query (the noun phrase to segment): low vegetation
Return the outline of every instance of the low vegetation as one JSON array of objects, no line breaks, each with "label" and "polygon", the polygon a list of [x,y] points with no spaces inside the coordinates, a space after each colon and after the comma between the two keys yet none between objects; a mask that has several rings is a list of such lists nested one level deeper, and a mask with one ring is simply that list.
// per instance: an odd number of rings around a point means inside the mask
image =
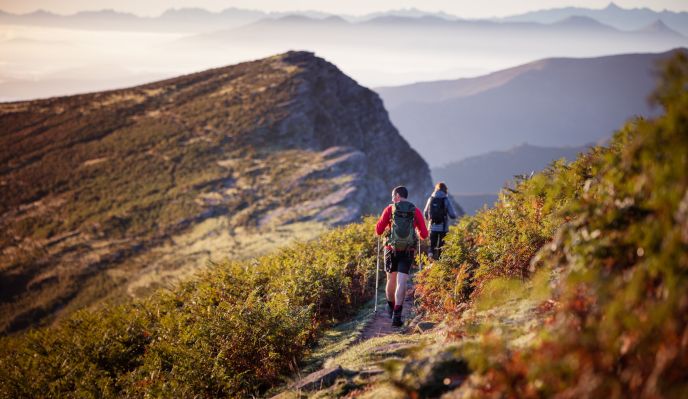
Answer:
[{"label": "low vegetation", "polygon": [[[382,206],[389,199],[382,175],[393,174],[413,185],[429,187],[431,178],[426,164],[392,126],[378,96],[349,78],[330,63],[308,52],[290,52],[263,59],[219,68],[125,89],[32,101],[0,104],[0,281],[0,335],[57,322],[76,309],[92,306],[107,298],[141,296],[195,270],[204,257],[251,257],[258,251],[284,246],[278,230],[289,231],[298,239],[308,240],[327,227],[349,223]],[[371,156],[390,146],[414,163],[412,168],[397,169],[389,159]],[[231,236],[223,247],[216,245],[227,233]]]},{"label": "low vegetation", "polygon": [[173,291],[161,291],[148,299],[125,305],[104,307],[96,311],[79,311],[55,327],[35,330],[16,336],[3,338],[0,344],[0,397],[228,397],[257,395],[297,369],[300,360],[325,326],[350,316],[374,295],[375,255],[373,220],[330,231],[316,241],[294,244],[274,254],[243,262],[227,262],[210,266],[208,270]]},{"label": "low vegetation", "polygon": [[[293,98],[300,68],[284,71],[285,63],[276,58],[211,70],[128,89],[0,105],[0,248],[4,252],[0,262],[0,332],[8,333],[51,320],[59,309],[69,309],[74,296],[80,296],[80,302],[95,303],[100,297],[83,298],[85,291],[108,293],[121,282],[110,279],[105,271],[119,268],[119,275],[128,277],[139,272],[125,263],[137,255],[162,245],[173,236],[210,217],[224,215],[231,217],[229,229],[255,226],[262,215],[276,207],[275,202],[256,200],[278,196],[288,205],[294,205],[309,190],[279,190],[269,184],[274,169],[284,179],[306,159],[312,159],[314,152],[305,150],[278,151],[283,148],[258,152],[274,120],[286,112],[280,104]],[[257,91],[258,87],[271,87],[270,91]]]},{"label": "low vegetation", "polygon": [[617,133],[608,147],[596,147],[570,164],[558,162],[542,173],[520,181],[513,188],[504,191],[495,207],[465,219],[449,233],[442,259],[419,275],[417,290],[420,305],[428,313],[447,320],[450,339],[459,345],[453,356],[468,360],[472,376],[448,397],[521,397],[525,398],[634,397],[675,398],[688,396],[688,273],[688,68],[688,58],[681,53],[664,65],[663,80],[652,99],[666,111],[655,120],[633,120]]},{"label": "low vegetation", "polygon": [[[338,392],[358,392],[369,397],[477,397],[567,398],[684,397],[688,395],[688,186],[688,57],[680,52],[664,66],[663,81],[652,98],[665,112],[654,120],[635,119],[617,132],[608,147],[595,147],[572,163],[557,162],[538,175],[520,178],[512,188],[503,191],[496,206],[464,219],[449,232],[442,258],[416,275],[417,304],[427,316],[443,320],[442,334],[431,338],[394,336],[372,340],[345,351],[337,347],[328,361],[316,356],[318,363],[364,369],[376,362],[387,372],[383,377],[353,383]],[[374,295],[375,245],[371,219],[326,233],[318,241],[294,244],[275,254],[244,262],[230,261],[210,267],[205,273],[171,291],[164,291],[136,303],[78,312],[58,326],[2,339],[0,343],[0,395],[4,397],[204,397],[260,395],[292,373],[325,326],[349,317]],[[381,354],[356,352],[392,342],[422,346]]]}]

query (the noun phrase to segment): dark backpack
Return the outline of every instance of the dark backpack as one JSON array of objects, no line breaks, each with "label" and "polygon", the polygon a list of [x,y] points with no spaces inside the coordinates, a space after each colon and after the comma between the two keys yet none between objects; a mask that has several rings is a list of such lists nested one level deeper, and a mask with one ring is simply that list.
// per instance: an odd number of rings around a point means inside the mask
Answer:
[{"label": "dark backpack", "polygon": [[402,201],[392,205],[391,230],[388,239],[388,244],[398,251],[405,251],[415,248],[416,240],[416,235],[414,226],[415,212],[415,206],[411,203],[407,201]]},{"label": "dark backpack", "polygon": [[432,197],[429,211],[430,217],[432,224],[444,224],[446,219],[447,211],[446,201],[446,197],[440,198],[436,197]]}]

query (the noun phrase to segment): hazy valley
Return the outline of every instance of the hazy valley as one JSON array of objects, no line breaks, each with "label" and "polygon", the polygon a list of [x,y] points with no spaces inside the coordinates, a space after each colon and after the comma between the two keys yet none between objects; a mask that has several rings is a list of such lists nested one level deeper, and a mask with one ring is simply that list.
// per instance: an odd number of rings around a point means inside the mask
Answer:
[{"label": "hazy valley", "polygon": [[[232,9],[214,13],[199,9],[171,9],[156,17],[144,17],[109,10],[85,12],[65,16],[42,12],[20,15],[0,13],[0,100],[9,101],[127,87],[149,81],[265,57],[290,50],[311,50],[329,60],[358,82],[369,87],[398,85],[421,81],[454,79],[460,76],[478,76],[548,57],[588,57],[635,52],[661,52],[688,45],[688,38],[681,31],[684,13],[665,13],[649,12],[640,25],[631,29],[609,25],[592,17],[573,13],[562,14],[560,18],[542,22],[535,15],[529,20],[469,20],[442,13],[402,10],[355,16],[311,12],[271,13]],[[634,15],[635,10],[620,10],[618,19],[625,21]]]},{"label": "hazy valley", "polygon": [[649,105],[647,99],[657,81],[657,62],[670,54],[630,54],[593,58],[571,59],[565,58],[545,59],[480,77],[449,81],[427,82],[395,87],[377,88],[388,109],[392,120],[412,146],[434,167],[492,151],[502,151],[524,143],[548,147],[578,146],[607,140],[618,126],[634,116],[650,116],[659,111]]}]

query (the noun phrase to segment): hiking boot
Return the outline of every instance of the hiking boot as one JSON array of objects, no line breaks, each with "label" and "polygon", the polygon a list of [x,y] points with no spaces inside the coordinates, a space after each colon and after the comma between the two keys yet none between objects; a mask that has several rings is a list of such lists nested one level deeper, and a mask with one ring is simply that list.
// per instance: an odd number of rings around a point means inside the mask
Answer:
[{"label": "hiking boot", "polygon": [[395,327],[400,327],[403,325],[402,318],[402,306],[398,305],[400,306],[395,306],[392,319],[392,326]]},{"label": "hiking boot", "polygon": [[391,319],[393,317],[394,303],[389,301],[387,301],[388,306],[387,309],[388,315]]}]

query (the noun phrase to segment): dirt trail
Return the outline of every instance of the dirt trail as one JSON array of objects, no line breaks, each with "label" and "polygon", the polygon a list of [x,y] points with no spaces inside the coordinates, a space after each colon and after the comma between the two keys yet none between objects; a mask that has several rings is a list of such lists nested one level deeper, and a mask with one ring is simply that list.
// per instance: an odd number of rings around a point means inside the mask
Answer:
[{"label": "dirt trail", "polygon": [[[414,274],[407,279],[406,297],[403,304],[402,317],[404,324],[402,327],[392,327],[390,318],[387,310],[387,304],[384,299],[379,302],[377,312],[371,321],[367,324],[362,333],[360,340],[363,341],[376,337],[384,336],[389,334],[400,333],[404,333],[407,329],[406,327],[413,316],[414,295],[415,289],[413,281]],[[381,284],[387,283],[383,280]]]},{"label": "dirt trail", "polygon": [[[402,316],[404,324],[400,327],[391,327],[392,320],[388,313],[384,295],[379,295],[377,312],[372,315],[370,306],[365,310],[366,314],[362,315],[362,320],[354,322],[361,326],[346,333],[337,330],[322,343],[323,347],[315,357],[321,362],[316,369],[310,368],[308,372],[299,375],[298,379],[272,398],[292,398],[301,397],[304,392],[311,394],[317,391],[322,391],[322,397],[340,397],[335,383],[338,379],[348,381],[348,384],[360,384],[362,380],[374,379],[385,372],[378,364],[385,358],[398,356],[398,351],[411,345],[408,338],[414,330],[412,321],[416,315],[414,304],[415,287],[413,282],[416,273],[412,273],[407,281],[406,294],[403,306]],[[380,342],[368,341],[390,335],[391,341]],[[382,277],[380,284],[384,287],[386,280]],[[354,383],[354,377],[360,379]]]}]

